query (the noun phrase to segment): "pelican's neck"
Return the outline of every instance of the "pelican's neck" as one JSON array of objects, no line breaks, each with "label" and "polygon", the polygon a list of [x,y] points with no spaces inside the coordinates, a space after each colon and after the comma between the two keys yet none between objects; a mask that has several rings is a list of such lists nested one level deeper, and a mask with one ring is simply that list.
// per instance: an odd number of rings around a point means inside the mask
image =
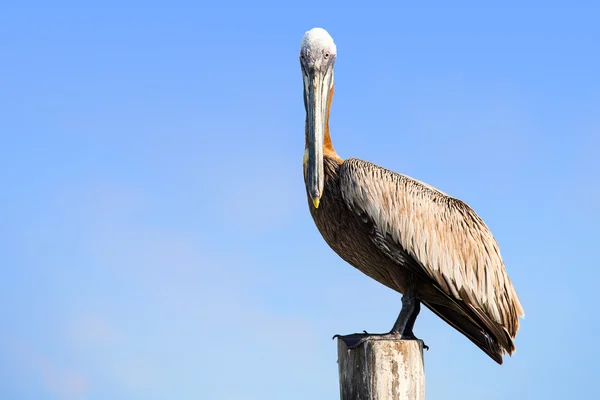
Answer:
[{"label": "pelican's neck", "polygon": [[[327,106],[326,122],[324,138],[323,156],[330,157],[336,159],[342,163],[343,160],[336,152],[333,146],[332,141],[330,136],[329,123],[330,112],[332,100],[334,92],[334,87],[332,86],[329,92]],[[308,120],[306,120],[305,127],[305,149],[307,152],[309,143],[308,138]]]}]

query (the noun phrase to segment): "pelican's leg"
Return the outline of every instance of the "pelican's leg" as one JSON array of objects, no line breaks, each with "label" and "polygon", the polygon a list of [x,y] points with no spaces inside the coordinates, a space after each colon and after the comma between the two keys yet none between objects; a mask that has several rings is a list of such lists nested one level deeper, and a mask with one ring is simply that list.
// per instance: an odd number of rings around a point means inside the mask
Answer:
[{"label": "pelican's leg", "polygon": [[381,340],[390,339],[395,339],[418,340],[411,332],[420,309],[420,301],[416,299],[413,291],[407,291],[402,298],[402,308],[398,317],[392,329],[389,333],[381,334],[372,334],[367,332],[344,335],[335,335],[334,338],[340,338],[345,342],[348,348],[355,348],[365,341],[371,339]]},{"label": "pelican's leg", "polygon": [[[416,337],[413,332],[414,325],[418,315],[420,311],[420,301],[416,299],[413,310],[407,321],[401,336],[403,340],[418,340],[422,341],[422,340]],[[428,349],[430,348],[423,342],[423,348]]]},{"label": "pelican's leg", "polygon": [[[413,291],[407,291],[402,298],[402,308],[396,321],[390,333],[395,334],[403,334],[407,325],[412,331],[412,325],[409,326],[409,322],[413,316],[415,311],[415,307],[417,307],[416,312],[418,314],[420,307],[418,300],[416,300]],[[416,315],[415,315],[412,324],[414,324],[414,320],[416,320]]]},{"label": "pelican's leg", "polygon": [[410,315],[402,332],[402,339],[415,339],[413,332],[414,325],[418,315],[420,311],[420,301],[415,299],[415,303],[411,314]]}]

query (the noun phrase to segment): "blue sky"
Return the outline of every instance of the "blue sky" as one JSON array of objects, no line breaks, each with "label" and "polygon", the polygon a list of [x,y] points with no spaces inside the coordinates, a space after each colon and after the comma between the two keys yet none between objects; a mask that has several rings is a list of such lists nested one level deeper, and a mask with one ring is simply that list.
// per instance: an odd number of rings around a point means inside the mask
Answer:
[{"label": "blue sky", "polygon": [[337,43],[336,88],[331,120],[332,138],[340,156],[363,158],[427,182],[469,203],[492,228],[526,312],[516,343],[517,353],[500,367],[458,333],[424,309],[414,330],[431,348],[425,355],[428,399],[551,399],[599,397],[596,336],[600,326],[594,293],[600,274],[595,254],[600,220],[600,78],[598,6],[588,3],[520,7],[505,1],[502,8],[479,8],[468,5],[366,9],[308,3],[295,8],[205,9],[181,2],[168,8],[155,4],[78,8],[64,3],[51,8],[30,2],[28,8],[4,8],[0,13],[0,255],[0,399],[189,399],[246,400],[338,398],[335,333],[389,330],[400,308],[400,296],[371,280],[340,260],[321,239],[308,213],[302,177],[304,111],[298,53],[302,33],[316,25],[327,29]]}]

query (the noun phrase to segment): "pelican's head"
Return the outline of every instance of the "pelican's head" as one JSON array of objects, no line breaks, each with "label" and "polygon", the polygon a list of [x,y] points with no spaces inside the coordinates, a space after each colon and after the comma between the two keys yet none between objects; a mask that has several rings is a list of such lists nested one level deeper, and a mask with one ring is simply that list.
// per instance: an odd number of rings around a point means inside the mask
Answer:
[{"label": "pelican's head", "polygon": [[306,182],[308,193],[312,200],[315,207],[318,207],[319,201],[323,193],[324,179],[323,152],[326,126],[328,115],[328,106],[333,92],[334,76],[333,68],[337,53],[335,43],[327,31],[321,28],[314,28],[305,33],[301,43],[300,54],[300,60],[304,85],[304,100],[307,116],[307,163],[306,168],[307,177]]}]

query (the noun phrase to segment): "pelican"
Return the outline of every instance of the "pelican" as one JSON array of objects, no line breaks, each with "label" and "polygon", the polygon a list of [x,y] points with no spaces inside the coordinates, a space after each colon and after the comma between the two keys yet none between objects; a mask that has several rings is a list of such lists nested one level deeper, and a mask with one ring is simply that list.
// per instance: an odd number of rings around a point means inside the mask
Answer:
[{"label": "pelican", "polygon": [[334,88],[334,65],[337,53],[333,39],[325,29],[313,28],[303,35],[299,54],[304,88],[305,122],[305,151],[303,159],[304,177],[310,213],[319,231],[329,246],[344,260],[371,278],[402,294],[402,308],[390,332],[382,334],[355,334],[342,337],[354,347],[370,337],[417,340],[412,330],[422,304],[468,338],[500,365],[505,354],[513,355],[515,348],[514,341],[519,327],[519,318],[525,314],[512,283],[506,272],[497,242],[483,220],[465,203],[425,183],[356,158],[343,159],[334,151],[329,130],[329,118]]}]

